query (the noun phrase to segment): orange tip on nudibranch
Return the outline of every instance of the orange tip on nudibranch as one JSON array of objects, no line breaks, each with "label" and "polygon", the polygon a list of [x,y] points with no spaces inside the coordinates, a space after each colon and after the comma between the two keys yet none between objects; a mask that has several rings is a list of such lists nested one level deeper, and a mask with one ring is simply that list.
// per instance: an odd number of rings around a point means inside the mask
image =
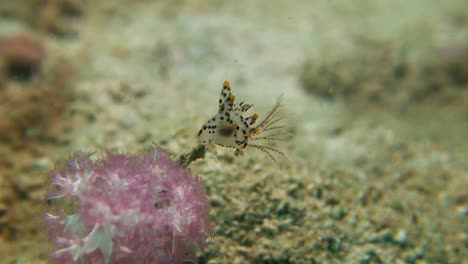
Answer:
[{"label": "orange tip on nudibranch", "polygon": [[230,87],[230,85],[229,81],[224,81],[223,86],[226,87]]},{"label": "orange tip on nudibranch", "polygon": [[229,99],[232,103],[235,99],[235,96],[234,95],[230,95],[229,98]]}]

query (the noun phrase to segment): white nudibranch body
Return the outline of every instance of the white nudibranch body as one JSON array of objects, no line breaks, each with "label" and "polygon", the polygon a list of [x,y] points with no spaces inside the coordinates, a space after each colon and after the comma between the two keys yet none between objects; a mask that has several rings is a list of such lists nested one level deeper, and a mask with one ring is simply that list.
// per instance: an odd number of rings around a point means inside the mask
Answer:
[{"label": "white nudibranch body", "polygon": [[220,95],[218,112],[204,124],[198,133],[198,142],[206,146],[217,145],[229,148],[235,148],[235,155],[243,154],[243,150],[248,147],[252,147],[260,150],[266,153],[276,162],[273,153],[278,154],[286,158],[284,153],[272,147],[254,144],[249,141],[265,140],[268,141],[287,141],[290,134],[286,131],[280,131],[287,126],[277,124],[284,118],[276,116],[281,105],[281,97],[279,97],[276,103],[270,111],[261,122],[257,122],[259,115],[255,113],[251,116],[247,116],[247,112],[253,105],[242,102],[238,104],[234,103],[235,97],[231,92],[230,83],[225,81]]}]

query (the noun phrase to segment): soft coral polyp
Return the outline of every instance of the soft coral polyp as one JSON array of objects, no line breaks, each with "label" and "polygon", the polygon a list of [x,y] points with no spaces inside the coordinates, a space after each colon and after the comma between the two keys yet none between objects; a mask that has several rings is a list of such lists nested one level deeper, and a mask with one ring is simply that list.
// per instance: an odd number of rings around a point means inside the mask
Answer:
[{"label": "soft coral polyp", "polygon": [[[208,213],[209,207],[200,178],[191,175],[189,170],[177,164],[159,147],[153,146],[150,150],[133,156],[124,154],[108,153],[104,159],[96,161],[92,159],[92,154],[77,154],[72,157],[65,168],[51,173],[51,184],[56,186],[55,190],[51,191],[48,198],[53,208],[54,213],[47,213],[46,220],[50,241],[56,245],[56,251],[51,254],[52,259],[58,263],[124,263],[181,263],[188,259],[195,263],[197,250],[203,249],[205,241],[212,231]],[[70,200],[69,208],[61,208],[55,205],[55,200]]]}]

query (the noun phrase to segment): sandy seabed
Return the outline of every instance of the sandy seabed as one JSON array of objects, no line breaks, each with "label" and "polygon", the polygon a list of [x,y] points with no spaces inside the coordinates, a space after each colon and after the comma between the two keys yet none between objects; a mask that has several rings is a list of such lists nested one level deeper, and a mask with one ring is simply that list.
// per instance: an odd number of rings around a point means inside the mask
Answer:
[{"label": "sandy seabed", "polygon": [[235,157],[232,149],[218,148],[204,159],[192,163],[191,170],[203,179],[212,209],[213,236],[198,263],[462,263],[468,259],[468,163],[468,124],[468,7],[465,1],[351,1],[123,1],[70,1],[34,1],[0,5],[0,36],[3,40],[20,33],[38,41],[46,50],[41,66],[30,69],[11,67],[11,58],[0,52],[0,135],[0,263],[47,263],[48,247],[41,223],[46,204],[43,198],[48,188],[48,172],[75,151],[95,151],[98,155],[108,149],[134,153],[155,142],[176,156],[196,147],[196,135],[201,125],[217,111],[217,101],[224,80],[229,80],[237,100],[253,103],[261,119],[282,93],[285,100],[283,109],[284,123],[293,136],[291,140],[278,146],[289,160],[279,158],[277,164],[261,151],[247,148],[243,157]]}]

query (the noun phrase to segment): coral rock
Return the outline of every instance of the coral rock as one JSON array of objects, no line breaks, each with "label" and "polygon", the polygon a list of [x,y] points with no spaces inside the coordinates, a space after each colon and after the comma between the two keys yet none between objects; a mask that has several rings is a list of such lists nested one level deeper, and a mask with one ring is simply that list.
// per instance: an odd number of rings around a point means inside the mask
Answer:
[{"label": "coral rock", "polygon": [[38,70],[45,59],[46,55],[46,51],[44,46],[37,40],[25,35],[13,35],[9,36],[0,38],[0,56],[3,60],[6,68],[12,74],[25,72],[29,72]]}]

